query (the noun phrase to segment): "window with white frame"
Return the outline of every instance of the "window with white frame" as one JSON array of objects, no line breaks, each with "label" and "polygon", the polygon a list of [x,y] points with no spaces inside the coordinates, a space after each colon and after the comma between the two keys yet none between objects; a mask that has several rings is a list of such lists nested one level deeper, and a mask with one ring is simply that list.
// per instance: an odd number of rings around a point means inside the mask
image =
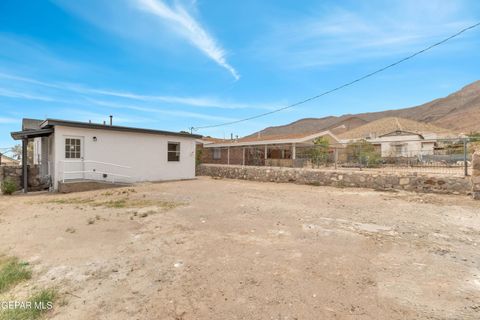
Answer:
[{"label": "window with white frame", "polygon": [[221,159],[221,149],[219,148],[214,148],[213,151],[213,158],[214,160],[218,160]]},{"label": "window with white frame", "polygon": [[168,142],[168,151],[167,149],[168,157],[168,161],[180,161],[180,143],[178,142]]},{"label": "window with white frame", "polygon": [[66,138],[65,141],[65,158],[68,159],[80,159],[81,157],[81,141],[80,139],[72,138]]}]

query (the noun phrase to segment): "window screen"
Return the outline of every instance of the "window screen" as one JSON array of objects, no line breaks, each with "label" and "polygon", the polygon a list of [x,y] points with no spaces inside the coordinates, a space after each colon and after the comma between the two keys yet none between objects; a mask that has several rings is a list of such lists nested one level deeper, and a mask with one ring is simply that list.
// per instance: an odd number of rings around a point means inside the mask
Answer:
[{"label": "window screen", "polygon": [[80,139],[70,138],[66,138],[65,141],[65,158],[70,159],[80,159],[81,157],[81,141]]},{"label": "window screen", "polygon": [[168,142],[168,161],[180,161],[180,143],[176,142]]}]

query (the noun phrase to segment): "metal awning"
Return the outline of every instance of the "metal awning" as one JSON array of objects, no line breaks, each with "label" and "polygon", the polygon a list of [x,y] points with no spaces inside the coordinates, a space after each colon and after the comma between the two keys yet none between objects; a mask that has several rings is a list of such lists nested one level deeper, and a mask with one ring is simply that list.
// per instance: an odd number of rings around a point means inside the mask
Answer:
[{"label": "metal awning", "polygon": [[28,130],[15,132],[11,132],[11,135],[14,140],[30,139],[31,138],[41,137],[48,136],[54,132],[54,128],[45,128],[47,129]]}]

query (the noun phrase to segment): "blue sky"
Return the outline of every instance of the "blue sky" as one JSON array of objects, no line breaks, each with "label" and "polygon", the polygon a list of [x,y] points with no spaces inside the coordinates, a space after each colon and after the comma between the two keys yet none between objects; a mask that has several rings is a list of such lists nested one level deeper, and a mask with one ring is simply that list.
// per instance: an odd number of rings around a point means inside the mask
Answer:
[{"label": "blue sky", "polygon": [[[207,0],[84,0],[80,1],[64,0],[0,0],[0,148],[14,145],[8,132],[20,129],[20,118],[54,118],[101,122],[113,113],[115,124],[179,131],[192,126],[201,126],[239,119],[287,105],[334,87],[399,59],[480,20],[480,2],[475,0],[390,0],[351,1],[327,0],[320,1],[268,0],[221,1]],[[232,133],[241,136],[271,125],[280,125],[305,117],[318,117],[413,106],[448,94],[480,78],[480,30],[474,30],[413,60],[354,86],[293,109],[245,123],[200,131],[201,134],[223,137]]]}]

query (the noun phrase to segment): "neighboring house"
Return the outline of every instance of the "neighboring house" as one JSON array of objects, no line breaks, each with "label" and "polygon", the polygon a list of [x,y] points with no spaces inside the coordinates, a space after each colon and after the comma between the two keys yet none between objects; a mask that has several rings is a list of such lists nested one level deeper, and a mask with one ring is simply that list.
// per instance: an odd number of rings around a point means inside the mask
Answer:
[{"label": "neighboring house", "polygon": [[378,150],[382,157],[407,157],[405,158],[415,157],[420,159],[424,156],[433,155],[438,142],[444,139],[458,138],[458,135],[446,129],[440,128],[433,125],[403,118],[388,117],[371,122],[339,135],[341,142],[345,144],[361,140],[365,140],[374,145]]},{"label": "neighboring house", "polygon": [[256,165],[302,167],[306,159],[302,156],[304,151],[314,145],[314,140],[320,137],[327,139],[331,144],[335,144],[339,141],[337,137],[329,131],[324,131],[315,133],[295,134],[283,135],[253,136],[240,139],[222,140],[207,138],[197,141],[203,143],[203,147],[202,162],[209,163],[239,165]]},{"label": "neighboring house", "polygon": [[195,140],[201,136],[184,133],[180,133],[148,129],[51,119],[41,120],[23,119],[22,131],[10,133],[15,140],[22,140],[24,148],[28,140],[33,141],[34,151],[33,160],[35,165],[40,166],[40,175],[50,177],[53,190],[57,190],[59,182],[77,180],[92,180],[114,182],[131,182],[185,179],[195,178]]},{"label": "neighboring house", "polygon": [[432,134],[422,134],[411,132],[398,130],[393,132],[379,136],[380,137],[367,140],[375,146],[379,146],[381,154],[381,157],[420,157],[427,155],[433,155],[437,139],[436,135]]},{"label": "neighboring house", "polygon": [[5,166],[18,166],[20,165],[20,161],[7,156],[2,154],[0,154],[0,165]]}]

